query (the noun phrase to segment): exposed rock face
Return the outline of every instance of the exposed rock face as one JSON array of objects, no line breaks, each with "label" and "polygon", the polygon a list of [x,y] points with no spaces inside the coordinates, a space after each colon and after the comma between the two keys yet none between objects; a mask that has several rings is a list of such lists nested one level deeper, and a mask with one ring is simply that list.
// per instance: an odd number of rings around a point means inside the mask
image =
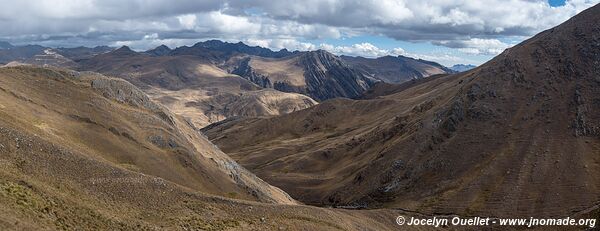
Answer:
[{"label": "exposed rock face", "polygon": [[322,100],[339,97],[354,98],[360,95],[372,85],[375,81],[348,66],[339,58],[332,54],[322,50],[309,52],[300,57],[300,62],[304,68],[304,75],[306,83],[307,94],[313,98],[318,100]]},{"label": "exposed rock face", "polygon": [[347,65],[343,60],[336,56],[323,50],[315,51],[303,52],[291,57],[266,59],[249,56],[240,58],[234,57],[235,59],[228,65],[233,66],[231,73],[241,76],[263,87],[267,87],[286,92],[293,92],[307,95],[318,101],[339,97],[354,98],[360,95],[377,81],[369,77]]},{"label": "exposed rock face", "polygon": [[329,100],[310,109],[274,118],[232,120],[204,130],[205,134],[232,157],[267,181],[284,189],[294,197],[307,203],[367,207],[395,207],[429,213],[502,216],[551,216],[566,217],[580,211],[596,210],[600,199],[600,106],[600,67],[600,4],[585,11],[559,26],[543,32],[504,52],[487,63],[469,72],[410,81],[397,87],[380,86],[363,100]]},{"label": "exposed rock face", "polygon": [[372,58],[341,56],[343,60],[354,68],[369,76],[387,83],[400,83],[414,79],[418,79],[439,74],[448,74],[455,72],[439,64],[434,62],[411,58],[403,56],[386,56],[372,59]]},{"label": "exposed rock face", "polygon": [[134,87],[129,83],[123,80],[117,79],[100,78],[92,80],[91,85],[92,88],[102,93],[103,96],[110,98],[122,103],[126,103],[138,107],[145,108],[152,111],[158,110],[159,106],[150,100],[147,95],[142,92]]},{"label": "exposed rock face", "polygon": [[274,87],[270,80],[267,76],[257,73],[253,70],[249,63],[251,58],[247,57],[240,60],[238,66],[230,73],[235,74],[241,76],[262,87],[267,88],[272,88]]},{"label": "exposed rock face", "polygon": [[170,54],[170,53],[172,50],[168,47],[166,45],[162,45],[148,51],[144,52],[153,56],[162,56]]}]

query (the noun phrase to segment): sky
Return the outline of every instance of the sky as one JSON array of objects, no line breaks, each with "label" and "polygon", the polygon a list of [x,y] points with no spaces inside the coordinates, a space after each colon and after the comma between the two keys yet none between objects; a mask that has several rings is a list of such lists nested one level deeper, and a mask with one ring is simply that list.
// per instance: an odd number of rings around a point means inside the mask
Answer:
[{"label": "sky", "polygon": [[401,55],[435,61],[447,66],[458,64],[469,64],[480,65],[506,49],[544,30],[555,26],[584,10],[600,2],[599,0],[387,0],[145,0],[0,0],[0,41],[7,41],[15,45],[36,44],[55,47],[95,46],[100,45],[119,46],[126,45],[136,50],[146,50],[164,44],[172,48],[212,39],[256,45],[276,50],[285,48],[289,50],[312,50],[323,49],[339,55],[374,57],[389,55]]}]

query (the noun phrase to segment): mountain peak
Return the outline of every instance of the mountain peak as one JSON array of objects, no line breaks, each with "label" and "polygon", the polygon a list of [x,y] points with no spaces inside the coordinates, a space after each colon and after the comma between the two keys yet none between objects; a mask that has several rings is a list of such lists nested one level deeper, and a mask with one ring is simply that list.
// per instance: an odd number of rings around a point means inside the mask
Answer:
[{"label": "mountain peak", "polygon": [[449,68],[454,71],[458,72],[462,72],[470,70],[476,67],[475,65],[469,64],[456,64],[450,67]]},{"label": "mountain peak", "polygon": [[155,56],[161,56],[168,55],[172,50],[167,46],[163,44],[153,49],[146,51],[145,53]]},{"label": "mountain peak", "polygon": [[121,47],[111,52],[110,53],[114,55],[133,55],[138,54],[138,53],[130,49],[129,47],[124,45],[124,46]]},{"label": "mountain peak", "polygon": [[125,45],[122,46],[116,50],[114,51],[134,51],[130,49],[131,48]]},{"label": "mountain peak", "polygon": [[[193,45],[193,47],[197,47],[212,48],[218,48],[230,43],[225,42],[218,40],[206,40],[208,41],[200,42],[199,42]],[[244,44],[240,42],[242,45],[246,45]]]},{"label": "mountain peak", "polygon": [[311,54],[320,56],[330,58],[337,58],[337,56],[327,51],[322,49],[317,49],[319,50],[309,51],[308,50],[307,54]]},{"label": "mountain peak", "polygon": [[[242,42],[233,43],[225,42],[218,40],[208,40],[203,42],[199,42],[193,45],[191,48],[202,48],[224,53],[227,54],[239,53],[258,56],[265,57],[283,57],[295,54],[295,52],[290,52],[286,50],[274,51],[270,49],[258,46],[250,46]],[[189,48],[178,48],[179,52],[183,52],[182,49],[191,49]]]}]

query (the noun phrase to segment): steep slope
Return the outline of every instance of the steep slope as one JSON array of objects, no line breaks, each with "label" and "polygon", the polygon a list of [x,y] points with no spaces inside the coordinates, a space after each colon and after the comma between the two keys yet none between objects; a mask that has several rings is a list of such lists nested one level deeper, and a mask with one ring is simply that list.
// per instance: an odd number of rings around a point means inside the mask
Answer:
[{"label": "steep slope", "polygon": [[150,55],[153,56],[161,56],[168,55],[172,50],[168,47],[166,45],[162,45],[147,51],[145,53]]},{"label": "steep slope", "polygon": [[[308,97],[297,94],[280,92],[273,90],[265,90],[249,81],[233,74],[229,74],[217,67],[209,60],[189,55],[180,55],[154,56],[133,51],[126,47],[122,47],[112,52],[96,56],[91,59],[80,62],[80,70],[94,71],[122,78],[138,86],[153,98],[168,107],[172,111],[189,119],[198,127],[203,127],[207,125],[230,117],[241,116],[265,116],[278,115],[312,106],[316,103]],[[237,104],[249,105],[243,108],[233,107]]]},{"label": "steep slope", "polygon": [[368,75],[388,83],[401,83],[413,79],[417,79],[427,77],[432,75],[453,73],[453,71],[437,63],[428,61],[401,56],[386,56],[372,59],[370,58],[343,56],[341,58],[350,65]]},{"label": "steep slope", "polygon": [[499,216],[565,216],[597,206],[600,199],[600,110],[598,106],[600,78],[600,5],[596,5],[555,28],[543,32],[503,53],[489,62],[471,71],[418,82],[366,100],[331,100],[306,110],[270,119],[241,119],[205,129],[205,133],[227,153],[266,181],[283,189],[295,198],[307,203],[401,208],[429,213]]},{"label": "steep slope", "polygon": [[[0,69],[0,230],[56,230],[60,229],[143,230],[222,230],[273,229],[273,227],[327,230],[340,229],[367,229],[390,230],[394,228],[394,213],[389,211],[348,211],[316,208],[296,205],[285,193],[263,182],[233,162],[179,117],[153,102],[140,91],[125,81],[97,75],[50,69],[17,67]],[[213,195],[268,202],[262,203],[230,199]]]},{"label": "steep slope", "polygon": [[307,95],[318,101],[339,97],[353,98],[358,96],[371,86],[376,81],[349,66],[338,57],[328,52],[321,50],[316,51],[302,52],[292,56],[288,56],[281,58],[268,58],[244,55],[231,57],[225,65],[230,72],[241,76],[263,87],[273,88],[285,92],[294,92]]},{"label": "steep slope", "polygon": [[[81,75],[58,70],[19,67],[1,69],[2,73],[3,110],[2,115],[3,121],[26,132],[38,134],[42,138],[73,152],[82,152],[91,158],[101,160],[123,168],[158,177],[201,191],[218,195],[237,194],[242,198],[276,202],[293,203],[285,198],[285,193],[270,187],[227,157],[195,131],[189,124],[153,102],[143,93],[125,81],[94,75]],[[206,176],[199,179],[198,175]]]}]

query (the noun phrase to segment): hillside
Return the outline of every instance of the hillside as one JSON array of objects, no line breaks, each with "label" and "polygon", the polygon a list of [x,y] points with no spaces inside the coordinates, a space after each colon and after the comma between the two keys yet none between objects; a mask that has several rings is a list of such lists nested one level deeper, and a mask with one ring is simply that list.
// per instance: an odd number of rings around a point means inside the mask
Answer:
[{"label": "hillside", "polygon": [[0,68],[0,185],[0,230],[54,230],[61,229],[142,230],[171,229],[186,230],[230,230],[296,228],[325,230],[342,229],[363,229],[392,230],[395,213],[384,210],[370,211],[351,211],[317,208],[299,205],[280,190],[265,183],[232,161],[182,119],[152,101],[140,91],[127,82],[98,75],[51,69],[24,67]]},{"label": "hillside", "polygon": [[268,182],[283,189],[293,197],[306,203],[325,205],[347,205],[372,208],[377,207],[399,208],[429,213],[501,216],[566,216],[597,207],[600,200],[600,111],[599,107],[600,61],[600,5],[596,5],[555,28],[543,32],[504,52],[487,63],[468,72],[419,81],[397,88],[386,87],[364,100],[339,99],[326,101],[309,109],[274,118],[233,120],[204,130],[210,139],[233,158]]},{"label": "hillside", "polygon": [[[303,95],[276,91],[271,89],[263,89],[249,81],[236,75],[230,74],[215,66],[212,62],[196,56],[184,55],[170,56],[172,55],[158,56],[135,52],[127,47],[123,47],[111,52],[99,55],[79,63],[79,70],[92,71],[122,78],[132,83],[142,89],[152,98],[166,106],[175,113],[183,116],[190,120],[198,127],[203,127],[209,124],[228,118],[238,116],[269,116],[283,114],[315,105],[315,101]],[[234,105],[254,105],[241,108]]]},{"label": "hillside", "polygon": [[438,74],[449,74],[454,72],[454,71],[434,62],[427,61],[419,59],[415,59],[403,56],[387,56],[376,58],[366,58],[360,57],[342,56],[341,58],[349,65],[359,70],[365,74],[372,77],[383,81],[387,83],[400,83],[415,79],[427,77]]}]

